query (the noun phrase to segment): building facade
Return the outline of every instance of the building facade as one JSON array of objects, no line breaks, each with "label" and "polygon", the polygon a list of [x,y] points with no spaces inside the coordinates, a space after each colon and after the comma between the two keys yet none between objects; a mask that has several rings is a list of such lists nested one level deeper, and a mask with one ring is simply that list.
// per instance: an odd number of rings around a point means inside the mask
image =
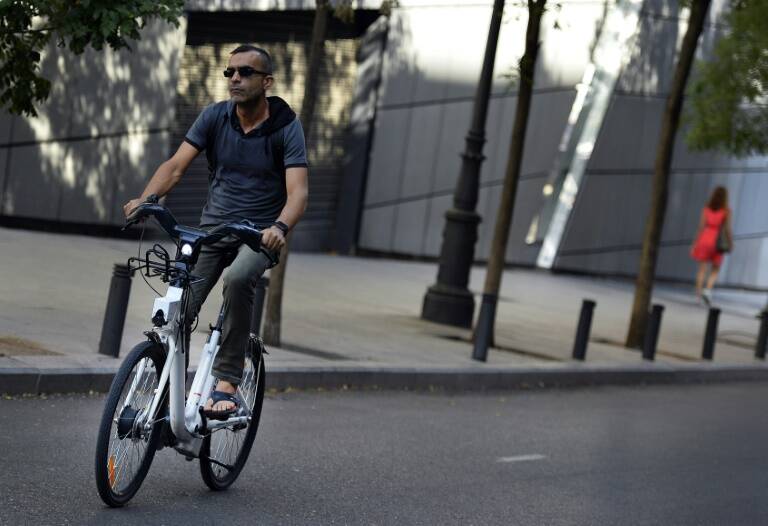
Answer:
[{"label": "building facade", "polygon": [[[398,9],[390,24],[362,209],[358,247],[374,251],[432,258],[439,255],[445,211],[451,206],[483,52],[491,7],[489,3],[433,4],[409,3]],[[554,258],[553,269],[611,275],[635,276],[639,261],[643,231],[650,202],[651,179],[662,114],[675,63],[676,53],[686,28],[687,14],[675,1],[644,0],[612,92]],[[506,260],[512,264],[536,265],[542,244],[525,241],[544,203],[542,190],[550,174],[578,91],[613,2],[569,1],[545,14],[526,144]],[[692,281],[696,266],[688,255],[703,207],[712,188],[720,183],[729,189],[736,248],[723,267],[721,283],[740,287],[768,287],[768,216],[759,203],[768,196],[767,159],[763,157],[734,158],[726,155],[691,152],[684,143],[684,128],[678,136],[672,167],[670,193],[657,274],[662,279]],[[509,6],[506,10],[497,53],[477,211],[482,216],[475,258],[487,259],[504,176],[517,94],[503,75],[512,71],[523,51],[526,14],[521,7]],[[713,2],[698,56],[707,56],[722,26],[723,2]]]},{"label": "building facade", "polygon": [[[311,171],[309,212],[296,234],[295,249],[361,251],[429,258],[439,254],[445,212],[451,205],[485,46],[491,10],[491,1],[402,1],[389,18],[379,16],[376,2],[359,2],[354,24],[333,23],[327,44],[318,115],[309,133]],[[233,45],[249,40],[273,50],[277,67],[275,92],[299,110],[313,2],[188,1],[187,14],[178,28],[159,23],[148,27],[133,53],[108,51],[72,57],[53,48],[43,59],[43,73],[54,80],[53,93],[36,118],[0,116],[0,215],[3,222],[116,226],[122,223],[121,204],[139,193],[153,170],[175,149],[197,113],[209,102],[227,97],[220,70]],[[687,14],[672,0],[644,0],[640,6],[608,101],[600,115],[599,127],[555,252],[552,269],[629,276],[637,271],[661,116]],[[612,1],[569,0],[551,8],[545,15],[526,146],[507,256],[508,263],[535,266],[541,253],[542,243],[530,237],[531,227],[545,203],[543,194],[590,64],[599,64],[597,44],[611,24]],[[759,204],[768,194],[765,157],[740,158],[688,151],[680,133],[677,142],[658,275],[673,280],[692,280],[694,264],[687,255],[706,196],[716,183],[728,186],[734,211],[735,251],[726,261],[721,282],[737,286],[768,288],[768,273],[760,263],[768,249],[768,220]],[[526,14],[522,7],[507,5],[499,41],[484,150],[478,213],[482,216],[475,258],[486,260],[503,182],[516,100],[513,69],[523,51]],[[206,169],[201,158],[167,202],[183,221],[193,223],[205,197]],[[714,2],[699,51],[705,57],[718,34],[724,2]]]}]

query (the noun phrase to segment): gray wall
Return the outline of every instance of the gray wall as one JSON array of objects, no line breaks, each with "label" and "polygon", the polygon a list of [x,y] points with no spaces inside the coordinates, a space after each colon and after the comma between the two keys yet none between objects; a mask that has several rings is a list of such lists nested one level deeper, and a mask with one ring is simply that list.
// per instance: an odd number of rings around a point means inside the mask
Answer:
[{"label": "gray wall", "polygon": [[[492,2],[403,0],[389,21],[383,59],[375,38],[371,53],[361,55],[359,107],[352,110],[350,169],[345,177],[339,213],[354,223],[360,214],[358,247],[382,252],[434,257],[439,251],[445,210],[450,207],[487,34]],[[121,225],[120,204],[140,192],[153,169],[168,156],[178,72],[186,30],[156,23],[148,28],[132,52],[87,53],[75,58],[52,47],[43,61],[43,73],[54,81],[52,96],[35,119],[0,115],[0,216],[113,225]],[[643,10],[642,32],[629,65],[622,74],[561,246],[555,268],[631,275],[635,272],[648,199],[650,178],[661,113],[674,62],[672,43],[682,37],[677,5],[673,0],[647,0]],[[507,258],[512,263],[533,264],[539,248],[523,242],[531,220],[541,205],[540,195],[579,82],[605,8],[605,2],[569,0],[545,17],[529,131]],[[731,189],[737,247],[724,268],[724,283],[768,287],[768,273],[760,264],[768,236],[768,220],[758,205],[768,197],[764,158],[735,159],[711,154],[692,154],[678,140],[659,274],[662,278],[689,279],[694,267],[687,254],[701,207],[713,185],[723,183]],[[478,209],[483,218],[476,255],[481,261],[487,257],[505,166],[516,100],[515,90],[502,75],[511,71],[522,52],[526,15],[523,9],[509,3],[500,39]],[[275,3],[270,0],[190,0],[187,9],[211,10],[312,8],[305,0]],[[717,0],[702,47],[710,50],[724,0]],[[362,206],[345,198],[347,194],[362,195]],[[358,152],[372,136],[368,158]],[[364,1],[359,7],[378,7],[378,2]]]},{"label": "gray wall", "polygon": [[[450,206],[460,166],[460,157],[471,116],[473,99],[485,46],[492,4],[465,4],[456,2],[422,5],[404,1],[391,19],[374,140],[371,153],[359,246],[364,249],[431,257],[439,254],[445,210]],[[541,191],[575,94],[574,86],[582,77],[598,22],[603,12],[603,2],[565,2],[560,13],[549,12],[542,25],[542,49],[536,75],[535,93],[529,123],[528,139],[507,257],[509,261],[531,263],[538,251],[523,242],[531,219],[538,210]],[[493,92],[487,124],[486,160],[483,164],[478,211],[483,218],[476,255],[480,259],[487,258],[506,165],[517,92],[503,76],[511,71],[523,51],[526,16],[524,10],[509,3],[498,45]],[[557,20],[562,29],[553,29]]]},{"label": "gray wall", "polygon": [[[158,23],[151,24],[142,31],[142,40],[132,45],[134,52],[89,51],[78,57],[52,46],[47,49],[42,64],[43,75],[53,82],[51,98],[40,106],[38,118],[15,117],[0,111],[0,221],[10,220],[24,225],[35,224],[29,220],[45,220],[57,223],[82,223],[99,226],[123,224],[122,204],[139,194],[158,165],[166,159],[179,142],[172,140],[180,66],[187,33],[186,20],[182,18],[180,28]],[[314,0],[275,1],[271,0],[188,0],[185,5],[187,11],[268,11],[293,9],[314,10]],[[319,103],[331,114],[326,120],[339,120],[338,135],[345,133],[344,119],[335,119],[348,113],[348,103],[341,109],[337,100],[331,105],[324,93]],[[335,186],[326,184],[322,162],[316,162],[315,196],[327,190],[326,202],[335,200]],[[270,27],[272,33],[283,33],[287,40],[296,40],[295,30],[307,31],[294,25]],[[329,82],[334,94],[341,89],[352,92],[353,76],[341,82]],[[380,2],[367,0],[354,3],[357,8],[378,9]],[[335,210],[327,210],[327,230],[333,230]],[[349,42],[347,56],[353,57],[355,42]],[[338,23],[332,22],[329,29],[332,39]],[[357,24],[371,17],[358,15]],[[322,239],[332,239],[332,232],[327,232]],[[329,55],[327,60],[337,60],[336,55]],[[234,37],[243,37],[240,30]],[[316,155],[313,161],[323,161]]]},{"label": "gray wall", "polygon": [[[490,3],[466,5],[448,2],[426,6],[405,2],[392,19],[370,162],[359,244],[360,248],[384,252],[433,257],[439,253],[445,211],[450,205],[459,167],[491,11]],[[680,22],[676,1],[648,0],[643,9],[640,33],[629,62],[622,73],[590,163],[555,264],[556,269],[631,275],[636,271],[643,228],[649,202],[650,182],[661,115],[674,64],[673,44],[680,41],[685,25]],[[757,204],[768,197],[764,158],[735,159],[720,155],[691,153],[679,139],[674,160],[670,199],[659,266],[660,278],[691,279],[695,267],[687,255],[702,207],[712,186],[723,183],[730,188],[737,248],[724,267],[724,283],[747,286],[768,286],[768,271],[761,271],[760,260],[768,233],[768,219]],[[603,10],[603,2],[564,2],[561,13],[550,12],[543,23],[542,44],[523,166],[507,256],[509,262],[533,265],[539,247],[526,245],[524,239],[533,216],[539,210],[542,185],[553,160],[575,92],[573,87],[581,79]],[[476,256],[480,261],[487,258],[504,173],[516,99],[500,77],[521,56],[526,15],[513,7],[508,7],[499,43],[493,99],[490,107],[478,212],[483,216]],[[724,1],[715,2],[701,47],[704,54],[711,48]],[[562,29],[552,29],[556,18]]]},{"label": "gray wall", "polygon": [[51,46],[46,50],[42,63],[42,75],[52,81],[51,97],[38,109],[39,117],[16,117],[0,112],[0,216],[98,224],[122,224],[121,204],[141,192],[148,177],[168,155],[179,57],[184,44],[185,26],[183,19],[180,27],[157,23],[145,27],[142,40],[131,45],[135,52],[87,52],[77,57]]}]

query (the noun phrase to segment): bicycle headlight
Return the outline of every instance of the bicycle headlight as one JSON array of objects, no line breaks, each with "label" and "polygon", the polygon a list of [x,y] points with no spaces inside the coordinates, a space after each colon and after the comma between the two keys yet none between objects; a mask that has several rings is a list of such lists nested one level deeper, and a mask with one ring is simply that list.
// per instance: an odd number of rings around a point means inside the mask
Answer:
[{"label": "bicycle headlight", "polygon": [[189,256],[192,254],[193,250],[191,245],[189,244],[184,244],[181,248],[181,253],[185,256]]}]

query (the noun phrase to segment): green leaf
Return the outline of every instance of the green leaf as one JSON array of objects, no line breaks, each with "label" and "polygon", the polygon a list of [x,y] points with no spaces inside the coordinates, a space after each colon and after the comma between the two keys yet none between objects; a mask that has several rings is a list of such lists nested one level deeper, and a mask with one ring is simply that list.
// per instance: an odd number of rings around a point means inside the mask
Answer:
[{"label": "green leaf", "polygon": [[[106,43],[114,49],[129,48],[128,39],[140,40],[140,30],[148,20],[159,19],[177,26],[183,11],[184,0],[48,0],[44,1],[16,0],[0,0],[0,106],[16,114],[36,115],[35,104],[46,100],[50,92],[50,82],[37,74],[42,51],[52,39],[58,47],[65,48],[75,54],[79,54],[89,47],[101,51]],[[39,31],[32,24],[33,17],[44,17],[46,30]]]},{"label": "green leaf", "polygon": [[768,59],[768,3],[764,0],[733,0],[733,9],[724,17],[728,30],[716,43],[713,56],[709,61],[700,61],[697,65],[697,71],[688,91],[689,99],[684,120],[688,125],[687,142],[692,149],[721,151],[739,156],[745,156],[760,153],[768,153]]}]

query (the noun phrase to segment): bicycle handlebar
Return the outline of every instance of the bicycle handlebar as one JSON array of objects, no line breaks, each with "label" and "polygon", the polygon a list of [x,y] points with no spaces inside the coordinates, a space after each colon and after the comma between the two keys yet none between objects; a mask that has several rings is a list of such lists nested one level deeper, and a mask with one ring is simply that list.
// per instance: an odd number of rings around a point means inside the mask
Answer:
[{"label": "bicycle handlebar", "polygon": [[134,209],[127,218],[124,229],[132,225],[137,223],[146,217],[152,216],[156,218],[159,223],[168,234],[175,238],[180,237],[176,230],[178,223],[176,219],[168,209],[162,205],[156,202],[145,201]]},{"label": "bicycle handlebar", "polygon": [[125,228],[137,223],[146,217],[154,217],[165,231],[174,239],[181,239],[192,243],[195,253],[200,245],[211,244],[230,234],[234,235],[256,252],[263,252],[273,266],[278,263],[277,257],[273,255],[270,251],[261,245],[262,234],[251,221],[244,220],[239,223],[230,223],[217,227],[210,232],[180,225],[170,211],[163,205],[158,203],[158,198],[155,194],[148,196],[146,201],[135,208],[129,215],[126,220]]}]

